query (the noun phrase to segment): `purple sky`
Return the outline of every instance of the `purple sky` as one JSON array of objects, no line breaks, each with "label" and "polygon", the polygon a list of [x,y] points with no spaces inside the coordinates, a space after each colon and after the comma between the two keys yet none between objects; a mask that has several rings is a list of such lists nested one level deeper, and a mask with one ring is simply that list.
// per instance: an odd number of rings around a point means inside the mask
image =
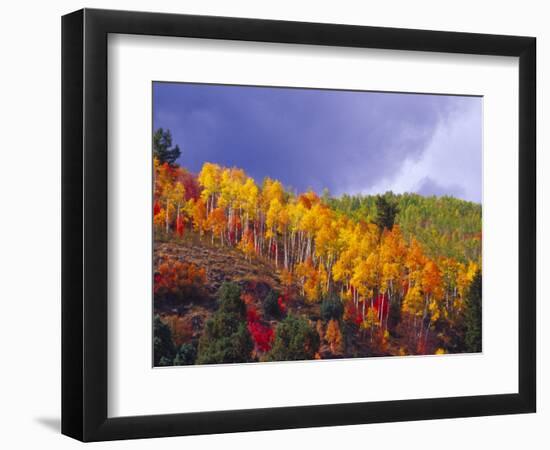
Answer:
[{"label": "purple sky", "polygon": [[153,126],[171,129],[175,143],[183,150],[179,163],[197,173],[205,161],[242,168],[259,182],[266,176],[278,179],[286,186],[301,191],[311,188],[320,193],[325,187],[335,196],[347,193],[415,192],[425,195],[449,195],[481,203],[482,119],[482,97],[472,97],[319,90],[167,83],[153,83]]}]

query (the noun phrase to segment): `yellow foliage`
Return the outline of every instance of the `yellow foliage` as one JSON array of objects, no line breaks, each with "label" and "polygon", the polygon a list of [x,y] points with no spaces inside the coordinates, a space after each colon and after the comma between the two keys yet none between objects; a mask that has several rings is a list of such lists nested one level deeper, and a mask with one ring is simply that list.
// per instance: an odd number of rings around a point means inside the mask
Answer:
[{"label": "yellow foliage", "polygon": [[280,276],[281,282],[285,287],[290,287],[292,284],[293,280],[293,276],[291,271],[284,269],[283,268],[280,272]]},{"label": "yellow foliage", "polygon": [[403,301],[403,310],[408,313],[414,315],[418,316],[422,314],[423,301],[424,301],[420,287],[414,284],[407,292]]},{"label": "yellow foliage", "polygon": [[221,173],[221,168],[216,164],[205,162],[198,176],[198,180],[203,190],[202,191],[201,195],[205,203],[209,197],[219,193],[220,189]]},{"label": "yellow foliage", "polygon": [[316,268],[313,264],[311,258],[309,258],[303,263],[301,263],[296,266],[296,275],[301,279],[302,289],[304,295],[308,303],[315,303],[321,300],[324,285],[326,285],[327,278],[327,274],[323,267]]},{"label": "yellow foliage", "polygon": [[[160,229],[173,229],[177,216],[183,223],[191,222],[194,230],[201,235],[212,233],[212,238],[238,249],[249,259],[256,255],[274,260],[277,268],[284,266],[280,273],[282,285],[291,293],[296,283],[307,303],[317,302],[329,292],[338,293],[342,301],[354,303],[346,305],[346,314],[361,314],[361,307],[371,303],[376,295],[386,295],[385,299],[393,306],[401,301],[403,312],[418,317],[426,317],[431,323],[444,318],[454,325],[462,316],[465,295],[479,267],[475,261],[461,262],[449,257],[436,258],[413,237],[404,235],[397,224],[381,233],[376,225],[370,222],[371,212],[349,215],[329,206],[330,200],[322,199],[312,190],[298,195],[285,190],[279,181],[267,177],[260,186],[241,169],[222,167],[213,163],[205,163],[197,177],[201,196],[187,200],[184,184],[188,185],[178,168],[167,164],[160,164],[156,158],[153,162],[155,207],[154,226]],[[370,307],[362,327],[379,326],[376,311]],[[428,230],[431,242],[439,242],[447,238]],[[196,194],[193,184],[187,198]]]},{"label": "yellow foliage", "polygon": [[342,336],[339,324],[336,320],[332,319],[328,322],[327,329],[325,336],[326,341],[329,343],[332,352],[341,351],[343,341]]},{"label": "yellow foliage", "polygon": [[162,228],[165,226],[166,214],[165,209],[161,208],[158,213],[154,216],[153,222],[156,227],[158,227]]}]

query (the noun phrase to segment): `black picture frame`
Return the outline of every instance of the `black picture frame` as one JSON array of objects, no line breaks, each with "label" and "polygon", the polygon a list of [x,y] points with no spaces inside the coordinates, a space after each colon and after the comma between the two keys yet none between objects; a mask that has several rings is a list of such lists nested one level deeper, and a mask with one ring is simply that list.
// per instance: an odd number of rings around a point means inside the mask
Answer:
[{"label": "black picture frame", "polygon": [[[341,425],[535,412],[536,406],[536,93],[536,38],[526,37],[401,29],[234,18],[84,9],[62,17],[62,433],[83,441],[91,441]],[[517,293],[519,305],[519,393],[474,396],[273,408],[108,418],[107,413],[108,384],[107,379],[107,197],[107,37],[110,33],[201,38],[385,49],[511,56],[519,57],[519,289]]]}]

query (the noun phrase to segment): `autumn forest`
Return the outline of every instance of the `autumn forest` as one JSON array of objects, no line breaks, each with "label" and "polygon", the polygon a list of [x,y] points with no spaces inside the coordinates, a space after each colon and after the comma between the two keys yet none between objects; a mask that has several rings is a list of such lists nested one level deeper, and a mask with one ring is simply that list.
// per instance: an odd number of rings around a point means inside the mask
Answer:
[{"label": "autumn forest", "polygon": [[481,351],[481,204],[448,196],[383,193],[379,195],[331,195],[329,191],[298,190],[285,186],[284,181],[267,177],[257,181],[241,167],[225,167],[213,161],[205,161],[197,174],[185,168],[185,155],[175,143],[169,130],[160,128],[154,132],[153,146],[154,310],[154,366],[164,366],[419,355],[437,355]]}]

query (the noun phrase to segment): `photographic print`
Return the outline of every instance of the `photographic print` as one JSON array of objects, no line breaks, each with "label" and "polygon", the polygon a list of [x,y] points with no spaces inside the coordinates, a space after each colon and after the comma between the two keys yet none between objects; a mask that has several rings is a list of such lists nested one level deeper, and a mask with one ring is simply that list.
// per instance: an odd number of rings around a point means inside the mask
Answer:
[{"label": "photographic print", "polygon": [[482,352],[482,97],[471,96],[186,83],[154,82],[152,87],[153,231],[153,366],[169,366],[473,353]]}]

